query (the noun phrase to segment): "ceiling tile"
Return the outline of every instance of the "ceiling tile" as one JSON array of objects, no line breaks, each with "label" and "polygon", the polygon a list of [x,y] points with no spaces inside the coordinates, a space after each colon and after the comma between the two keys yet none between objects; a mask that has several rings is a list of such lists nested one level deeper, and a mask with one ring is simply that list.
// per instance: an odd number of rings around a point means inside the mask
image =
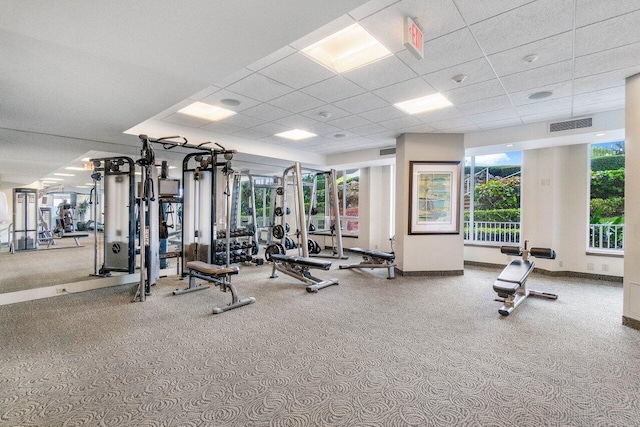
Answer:
[{"label": "ceiling tile", "polygon": [[329,103],[361,94],[367,91],[366,90],[341,76],[341,74],[302,89],[303,92]]},{"label": "ceiling tile", "polygon": [[323,135],[336,133],[341,131],[342,129],[336,126],[331,125],[327,123],[322,123],[318,122],[314,124],[307,127],[307,130],[318,135]]},{"label": "ceiling tile", "polygon": [[601,103],[614,101],[621,100],[625,100],[625,86],[619,86],[610,88],[597,91],[579,94],[574,96],[574,105],[585,105]]},{"label": "ceiling tile", "polygon": [[550,91],[554,93],[549,97],[543,98],[545,101],[572,96],[572,82],[570,81],[560,83],[531,89],[524,91],[511,93],[510,96],[513,103],[515,106],[540,102],[540,100],[532,99],[528,98],[530,94],[545,91]]},{"label": "ceiling tile", "polygon": [[472,102],[462,104],[456,106],[460,111],[466,115],[477,114],[485,112],[490,111],[498,110],[508,108],[512,106],[511,102],[508,96],[504,95],[499,96]]},{"label": "ceiling tile", "polygon": [[[292,129],[287,126],[272,122],[271,123],[267,123],[251,128],[251,130],[259,132],[265,133],[270,136],[272,136],[278,133],[284,132]],[[273,141],[278,142],[282,139],[278,138]]]},{"label": "ceiling tile", "polygon": [[223,122],[214,122],[216,123],[211,123],[205,126],[202,126],[201,129],[208,131],[216,132],[220,133],[229,134],[239,131],[243,130],[242,128],[235,126],[230,125]]},{"label": "ceiling tile", "polygon": [[[434,88],[438,91],[446,91],[485,81],[495,78],[495,75],[485,57],[474,60],[425,75],[422,78]],[[452,77],[462,74],[468,76],[460,83],[453,82]]]},{"label": "ceiling tile", "polygon": [[263,131],[258,131],[254,129],[244,129],[242,130],[234,133],[233,136],[236,136],[242,138],[249,139],[253,140],[263,138],[269,136],[270,134]]},{"label": "ceiling tile", "polygon": [[365,66],[360,67],[356,69],[343,74],[344,77],[353,82],[366,89],[371,90],[387,86],[416,77],[416,73],[396,57],[392,55]]},{"label": "ceiling tile", "polygon": [[640,43],[634,43],[629,45],[581,57],[575,58],[575,78],[579,78],[583,77],[612,71],[620,69],[638,66],[640,55]]},{"label": "ceiling tile", "polygon": [[435,131],[435,133],[443,133],[458,134],[462,134],[476,132],[482,130],[476,125],[468,125],[470,126],[466,126],[440,131]]},{"label": "ceiling tile", "polygon": [[621,86],[625,84],[626,77],[640,73],[640,64],[639,66],[611,71],[606,73],[584,77],[574,80],[574,94],[577,94],[599,90],[617,86]]},{"label": "ceiling tile", "polygon": [[572,117],[570,108],[563,108],[553,111],[540,112],[536,114],[521,116],[521,120],[526,124],[547,121],[559,121],[569,119]]},{"label": "ceiling tile", "polygon": [[472,25],[471,28],[483,49],[488,55],[513,48],[533,41],[543,39],[567,31],[572,30],[573,0],[538,0]]},{"label": "ceiling tile", "polygon": [[575,38],[575,54],[577,57],[633,43],[640,41],[640,11],[636,11],[603,21],[584,27],[576,29]]},{"label": "ceiling tile", "polygon": [[192,104],[195,100],[190,98],[182,101],[166,109],[152,117],[152,119],[161,120],[175,113],[179,110],[187,106]]},{"label": "ceiling tile", "polygon": [[465,26],[463,21],[455,6],[451,0],[402,0],[360,21],[361,25],[365,28],[384,45],[393,52],[398,52],[404,50],[402,39],[402,32],[405,17],[412,17],[423,31],[424,40],[430,40],[452,32]]},{"label": "ceiling tile", "polygon": [[324,104],[324,102],[318,99],[299,91],[296,91],[288,94],[276,99],[269,101],[269,104],[296,113],[305,111],[316,108]]},{"label": "ceiling tile", "polygon": [[332,120],[327,123],[331,125],[338,127],[342,129],[350,129],[370,124],[368,120],[356,115],[353,115],[345,117],[336,120]]},{"label": "ceiling tile", "polygon": [[189,99],[196,100],[198,101],[220,90],[221,88],[214,86],[210,86],[206,88],[189,97]]},{"label": "ceiling tile", "polygon": [[392,104],[403,101],[433,94],[437,91],[420,77],[417,77],[412,79],[376,90],[375,89],[374,94],[387,101]]},{"label": "ceiling tile", "polygon": [[[337,119],[351,114],[333,105],[329,104],[325,104],[325,105],[303,112],[302,115],[321,121],[325,121]],[[322,113],[329,113],[331,117],[323,118],[319,115]]]},{"label": "ceiling tile", "polygon": [[621,100],[608,101],[608,102],[592,104],[582,105],[574,105],[574,115],[578,116],[597,113],[598,112],[616,110],[625,108],[625,101],[621,99]]},{"label": "ceiling tile", "polygon": [[412,116],[405,116],[405,117],[384,121],[379,123],[380,125],[393,130],[411,127],[417,126],[425,124],[418,119]]},{"label": "ceiling tile", "polygon": [[[573,51],[573,33],[569,31],[563,33],[497,53],[489,56],[489,60],[499,76],[504,76],[545,66],[566,60],[572,59]],[[538,59],[531,63],[523,60],[524,57],[533,54],[537,55]]]},{"label": "ceiling tile", "polygon": [[447,107],[445,108],[425,113],[413,115],[422,122],[427,124],[438,121],[450,119],[463,116],[462,114],[457,108],[453,107]]},{"label": "ceiling tile", "polygon": [[416,59],[412,54],[407,51],[398,52],[397,56],[417,73],[422,75],[431,73],[477,59],[484,56],[467,27],[454,32],[424,43],[424,59],[420,60]]},{"label": "ceiling tile", "polygon": [[350,129],[350,131],[354,133],[362,136],[366,136],[386,131],[386,128],[375,123],[371,123],[363,126]]},{"label": "ceiling tile", "polygon": [[565,110],[568,108],[570,109],[572,101],[571,97],[567,97],[549,101],[542,101],[537,103],[524,105],[516,107],[518,114],[522,117],[526,116],[543,114],[547,113],[551,114],[555,111]]},{"label": "ceiling tile", "polygon": [[254,73],[249,76],[227,87],[227,89],[233,92],[265,102],[275,98],[279,97],[292,91],[290,87],[257,73]]},{"label": "ceiling tile", "polygon": [[476,125],[472,121],[465,117],[455,118],[451,119],[438,121],[428,124],[434,128],[434,129],[439,130],[445,130],[457,128],[467,126],[471,126]]},{"label": "ceiling tile", "polygon": [[388,103],[372,93],[366,93],[333,103],[336,106],[353,114],[358,114],[367,111],[383,107],[388,105]]},{"label": "ceiling tile", "polygon": [[[370,138],[374,138],[378,140],[386,141],[395,143],[396,138],[401,134],[393,130],[387,130],[387,131],[372,135],[370,135]],[[425,131],[421,130],[415,133],[423,133],[428,132],[433,130],[433,128],[427,125],[420,125],[419,129],[429,129]]]},{"label": "ceiling tile", "polygon": [[[233,111],[238,112],[242,111],[260,104],[260,102],[256,100],[249,97],[238,94],[225,89],[223,89],[202,99],[201,102],[220,107]],[[229,106],[221,103],[220,101],[224,99],[235,99],[241,102],[236,106]]]},{"label": "ceiling tile", "polygon": [[504,94],[504,90],[498,79],[493,79],[487,81],[444,92],[443,95],[456,106],[478,100],[498,96]]},{"label": "ceiling tile", "polygon": [[403,112],[395,107],[391,106],[387,106],[382,108],[361,113],[359,115],[373,122],[378,122],[406,116],[406,113]]},{"label": "ceiling tile", "polygon": [[254,117],[266,121],[271,121],[279,119],[291,115],[291,113],[285,110],[272,106],[268,104],[261,104],[254,107],[247,109],[243,113],[251,117]]},{"label": "ceiling tile", "polygon": [[228,76],[227,77],[216,82],[213,82],[215,86],[223,88],[240,80],[252,74],[252,71],[246,68],[243,68]]},{"label": "ceiling tile", "polygon": [[504,86],[509,93],[516,92],[558,83],[571,80],[573,75],[573,61],[569,60],[558,63],[506,76],[501,79]]},{"label": "ceiling tile", "polygon": [[599,0],[577,0],[576,9],[576,27],[580,27],[597,22],[601,21],[623,14],[640,9],[640,3],[636,0],[611,0],[607,1]]},{"label": "ceiling tile", "polygon": [[493,122],[501,120],[510,119],[514,119],[518,118],[518,112],[513,108],[509,108],[501,110],[493,111],[479,114],[467,116],[474,124],[480,124],[489,122]]},{"label": "ceiling tile", "polygon": [[265,121],[260,119],[248,116],[241,113],[230,117],[224,120],[225,123],[231,125],[236,126],[242,128],[250,128],[264,123]]},{"label": "ceiling tile", "polygon": [[286,46],[273,53],[257,61],[246,67],[250,70],[254,71],[258,71],[293,54],[297,52],[297,50],[289,46]]},{"label": "ceiling tile", "polygon": [[398,2],[400,0],[372,0],[365,3],[348,14],[357,21],[362,20],[370,15],[383,9],[393,4]]},{"label": "ceiling tile", "polygon": [[437,131],[434,127],[427,124],[422,124],[417,126],[413,126],[403,129],[403,133],[431,133]]},{"label": "ceiling tile", "polygon": [[493,122],[481,123],[477,125],[483,130],[513,126],[521,125],[522,123],[520,118],[508,118]]},{"label": "ceiling tile", "polygon": [[311,45],[353,24],[354,20],[348,15],[343,15],[331,22],[291,43],[290,46],[298,50],[302,50]]},{"label": "ceiling tile", "polygon": [[289,116],[281,119],[276,120],[275,123],[281,124],[286,126],[292,129],[297,128],[302,129],[306,129],[308,127],[318,123],[318,121],[308,117],[296,114],[296,115]]},{"label": "ceiling tile", "polygon": [[178,113],[174,113],[162,119],[162,121],[196,128],[212,123],[210,121],[190,116],[185,115]]},{"label": "ceiling tile", "polygon": [[261,70],[259,73],[264,75],[272,79],[297,89],[308,86],[336,75],[331,71],[300,53],[297,53],[290,56]]},{"label": "ceiling tile", "polygon": [[468,24],[472,24],[492,17],[531,2],[533,0],[511,0],[507,1],[503,0],[455,0],[463,16]]}]

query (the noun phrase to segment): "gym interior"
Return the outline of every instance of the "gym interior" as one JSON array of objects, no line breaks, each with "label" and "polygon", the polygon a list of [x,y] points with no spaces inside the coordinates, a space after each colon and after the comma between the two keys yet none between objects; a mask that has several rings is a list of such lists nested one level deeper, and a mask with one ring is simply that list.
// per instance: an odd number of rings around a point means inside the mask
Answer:
[{"label": "gym interior", "polygon": [[640,425],[640,192],[640,148],[640,2],[606,0],[376,0],[237,2],[37,2],[8,0],[0,16],[3,94],[0,108],[0,425],[306,426],[551,425]]}]

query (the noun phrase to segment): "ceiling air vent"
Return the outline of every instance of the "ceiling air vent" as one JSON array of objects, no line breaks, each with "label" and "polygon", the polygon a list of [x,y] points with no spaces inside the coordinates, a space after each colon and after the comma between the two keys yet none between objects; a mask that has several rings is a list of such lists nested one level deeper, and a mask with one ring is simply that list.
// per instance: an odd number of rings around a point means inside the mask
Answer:
[{"label": "ceiling air vent", "polygon": [[389,148],[385,149],[381,149],[380,152],[380,156],[397,154],[396,153],[396,148]]},{"label": "ceiling air vent", "polygon": [[549,133],[585,128],[592,127],[592,117],[587,117],[589,118],[584,118],[566,121],[561,122],[549,123]]}]

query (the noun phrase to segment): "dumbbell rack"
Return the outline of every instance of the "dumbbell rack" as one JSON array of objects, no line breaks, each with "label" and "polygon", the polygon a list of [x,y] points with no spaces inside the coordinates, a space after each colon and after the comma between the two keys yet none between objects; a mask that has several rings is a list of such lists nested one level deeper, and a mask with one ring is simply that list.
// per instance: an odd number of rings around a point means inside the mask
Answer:
[{"label": "dumbbell rack", "polygon": [[[239,228],[230,230],[229,243],[229,258],[230,264],[234,264],[252,261],[254,255],[258,254],[258,248],[255,236],[255,232],[249,228]],[[227,257],[227,241],[226,230],[219,230],[216,235],[216,241],[214,251],[214,264],[219,265],[225,265]]]}]

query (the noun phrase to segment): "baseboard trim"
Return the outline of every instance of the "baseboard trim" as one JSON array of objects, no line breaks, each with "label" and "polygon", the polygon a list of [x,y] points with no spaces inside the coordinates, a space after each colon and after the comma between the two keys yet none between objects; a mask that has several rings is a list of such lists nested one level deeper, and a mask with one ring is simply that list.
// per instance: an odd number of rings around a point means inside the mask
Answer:
[{"label": "baseboard trim", "polygon": [[640,321],[623,315],[622,318],[622,325],[625,326],[629,327],[633,329],[640,330]]},{"label": "baseboard trim", "polygon": [[[612,276],[588,273],[569,271],[552,271],[536,267],[534,271],[536,273],[554,277],[572,277],[589,279],[602,281],[623,283],[623,277],[619,276]],[[505,265],[499,264],[485,263],[473,261],[464,261],[465,266],[474,266],[492,268],[501,269],[505,267]]]},{"label": "baseboard trim", "polygon": [[455,276],[459,276],[464,275],[464,270],[453,270],[431,271],[413,271],[405,272],[397,268],[396,267],[396,271],[400,276],[407,277],[432,277]]}]

